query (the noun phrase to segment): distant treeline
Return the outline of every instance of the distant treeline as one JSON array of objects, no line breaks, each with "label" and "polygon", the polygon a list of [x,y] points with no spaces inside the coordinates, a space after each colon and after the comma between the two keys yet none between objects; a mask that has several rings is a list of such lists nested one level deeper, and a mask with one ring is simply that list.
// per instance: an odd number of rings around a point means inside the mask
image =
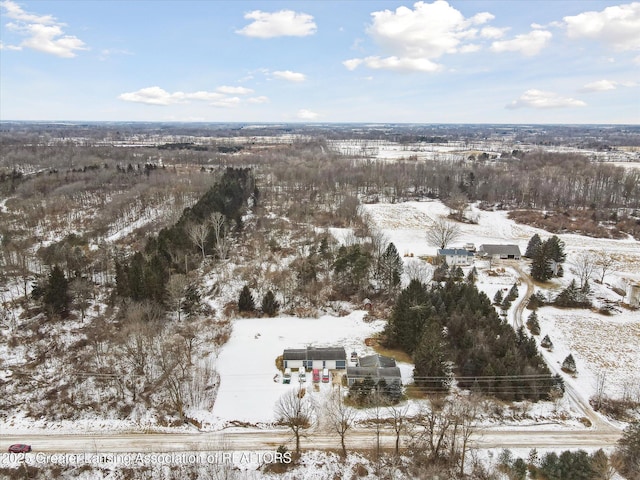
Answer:
[{"label": "distant treeline", "polygon": [[157,148],[161,150],[183,150],[204,151],[208,151],[212,150],[221,153],[236,153],[242,150],[244,146],[238,145],[219,145],[211,146],[199,144],[196,144],[192,142],[183,142],[181,143],[169,143],[157,146]]}]

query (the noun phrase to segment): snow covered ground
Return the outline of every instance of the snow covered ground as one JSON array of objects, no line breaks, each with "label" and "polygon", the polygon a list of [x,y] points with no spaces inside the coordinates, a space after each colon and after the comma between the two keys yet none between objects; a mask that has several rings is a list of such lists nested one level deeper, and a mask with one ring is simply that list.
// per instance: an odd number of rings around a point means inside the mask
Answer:
[{"label": "snow covered ground", "polygon": [[[295,374],[291,385],[283,385],[274,361],[287,348],[303,348],[307,346],[344,346],[348,355],[353,349],[360,354],[372,353],[372,349],[364,346],[364,339],[384,329],[384,322],[379,320],[369,323],[362,320],[366,312],[357,311],[345,317],[296,318],[290,317],[237,319],[233,321],[233,332],[229,341],[222,349],[217,364],[221,382],[213,412],[192,412],[205,428],[220,428],[244,423],[267,424],[274,421],[274,406],[284,392],[299,385]],[[556,350],[544,353],[552,364],[560,363],[570,351],[577,360],[579,373],[575,379],[565,375],[586,400],[593,394],[598,372],[605,372],[611,396],[616,396],[628,390],[633,383],[640,384],[636,367],[640,364],[640,325],[637,312],[622,311],[609,317],[586,310],[561,310],[546,306],[539,313],[543,334],[550,333]],[[449,212],[440,201],[363,205],[363,210],[397,248],[405,262],[420,262],[417,257],[436,254],[436,248],[427,244],[423,233],[429,222]],[[456,244],[517,243],[523,253],[531,236],[537,232],[543,239],[551,236],[546,231],[514,223],[504,211],[492,212],[473,210],[478,219],[478,225],[460,224],[462,234]],[[608,252],[624,256],[626,262],[606,279],[613,281],[616,276],[635,275],[640,264],[640,250],[637,241],[594,239],[577,235],[559,235],[565,243],[569,260],[575,253],[585,250],[606,248]],[[486,275],[487,261],[475,261],[480,273],[477,284],[491,299],[498,289],[509,289],[519,278],[518,272],[507,265],[495,276]],[[316,390],[308,377],[305,385],[320,405],[329,385],[321,384]],[[412,365],[401,365],[405,384],[411,380]],[[343,229],[331,229],[340,242],[348,238],[349,232]],[[617,295],[604,286],[599,286],[598,295],[613,298]],[[565,278],[556,281],[556,288],[566,285],[572,277],[567,267]],[[548,408],[541,406],[533,409],[544,415]],[[524,298],[526,288],[519,287],[519,300]],[[521,269],[528,271],[526,261],[521,261]],[[509,319],[513,321],[513,308],[509,313]]]},{"label": "snow covered ground", "polygon": [[[276,402],[287,390],[299,387],[298,375],[294,373],[291,384],[283,384],[280,373],[275,364],[276,359],[286,348],[304,348],[308,346],[344,346],[348,356],[354,350],[361,355],[374,352],[363,343],[365,338],[370,337],[384,328],[384,322],[379,320],[371,322],[363,321],[366,311],[356,311],[344,317],[324,316],[317,318],[279,317],[275,318],[242,318],[234,320],[233,331],[229,340],[223,347],[218,358],[217,368],[221,378],[218,395],[211,417],[202,419],[207,427],[222,427],[230,425],[235,421],[256,424],[273,422]],[[313,396],[317,404],[322,403],[322,398],[332,389],[330,384],[312,384],[311,375],[307,375],[305,387]]]},{"label": "snow covered ground", "polygon": [[[610,317],[585,309],[576,310],[545,307],[539,313],[542,335],[549,334],[554,344],[554,352],[543,352],[552,364],[561,363],[568,354],[572,353],[577,362],[578,374],[576,378],[564,375],[566,381],[572,382],[585,400],[594,394],[597,376],[604,374],[607,394],[614,399],[625,393],[639,396],[640,373],[640,312],[621,307]],[[435,255],[437,248],[426,243],[425,231],[430,221],[449,214],[449,209],[438,201],[397,203],[395,204],[368,204],[361,208],[396,247],[400,254],[414,254],[414,256]],[[603,299],[618,301],[623,298],[606,285],[618,286],[627,278],[640,278],[640,243],[632,239],[620,240],[594,238],[572,234],[560,234],[559,238],[564,242],[567,255],[564,278],[553,280],[552,286],[557,292],[576,277],[572,274],[572,264],[577,254],[587,251],[595,252],[604,251],[616,260],[616,267],[606,275],[604,285],[591,283],[596,304]],[[482,211],[472,208],[471,215],[477,217],[479,224],[458,224],[462,234],[452,247],[472,243],[478,246],[484,243],[516,243],[523,254],[530,238],[537,233],[544,240],[552,235],[543,230],[519,224],[507,218],[507,211]],[[483,271],[488,262],[475,260],[479,272],[478,287],[492,299],[499,288],[509,288],[518,278],[518,274],[507,266],[500,276],[487,276]],[[527,261],[519,262],[523,271],[528,271]],[[521,297],[525,291],[523,286],[519,292]],[[531,313],[525,310],[524,318]]]}]

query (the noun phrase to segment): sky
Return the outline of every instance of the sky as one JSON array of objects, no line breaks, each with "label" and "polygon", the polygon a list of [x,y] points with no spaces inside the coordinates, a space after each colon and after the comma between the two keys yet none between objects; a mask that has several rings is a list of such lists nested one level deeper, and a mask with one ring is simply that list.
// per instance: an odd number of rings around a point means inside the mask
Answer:
[{"label": "sky", "polygon": [[0,0],[0,120],[318,123],[467,123],[640,124],[640,2],[539,0],[461,1],[314,0],[300,1],[199,0],[195,1],[119,0],[45,1]]}]

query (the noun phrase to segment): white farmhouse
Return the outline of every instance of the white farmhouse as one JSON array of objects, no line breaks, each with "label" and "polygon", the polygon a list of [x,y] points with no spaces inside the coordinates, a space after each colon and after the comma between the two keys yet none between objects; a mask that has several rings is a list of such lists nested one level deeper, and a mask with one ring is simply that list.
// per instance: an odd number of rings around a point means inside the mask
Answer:
[{"label": "white farmhouse", "polygon": [[452,266],[465,265],[471,265],[473,262],[474,253],[466,249],[457,249],[437,249],[437,255],[440,259],[444,258],[448,266]]}]

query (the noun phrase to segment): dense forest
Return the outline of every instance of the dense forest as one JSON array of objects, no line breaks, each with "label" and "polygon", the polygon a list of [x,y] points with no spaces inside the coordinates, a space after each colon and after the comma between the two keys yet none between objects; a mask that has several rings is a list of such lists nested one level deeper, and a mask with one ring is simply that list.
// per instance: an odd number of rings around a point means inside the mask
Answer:
[{"label": "dense forest", "polygon": [[535,341],[520,328],[517,332],[499,316],[486,295],[478,290],[472,282],[451,280],[428,287],[415,279],[399,294],[385,331],[385,341],[388,347],[399,348],[412,355],[415,365],[414,382],[426,392],[447,392],[454,377],[458,386],[491,395],[509,401],[526,399],[533,400],[547,399],[554,395],[562,395],[563,385],[559,377],[553,377],[537,349]]}]

